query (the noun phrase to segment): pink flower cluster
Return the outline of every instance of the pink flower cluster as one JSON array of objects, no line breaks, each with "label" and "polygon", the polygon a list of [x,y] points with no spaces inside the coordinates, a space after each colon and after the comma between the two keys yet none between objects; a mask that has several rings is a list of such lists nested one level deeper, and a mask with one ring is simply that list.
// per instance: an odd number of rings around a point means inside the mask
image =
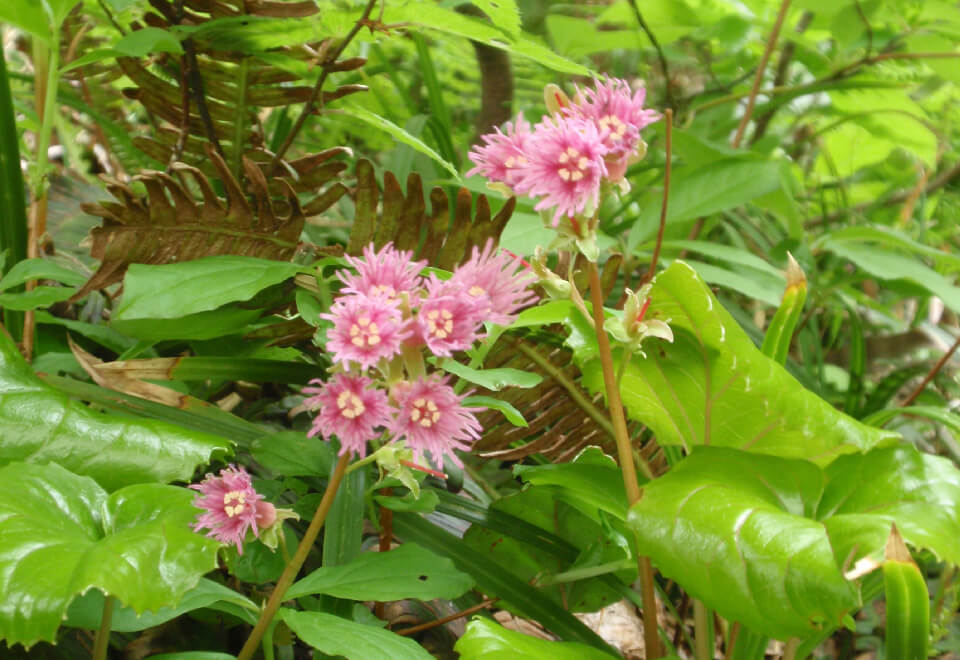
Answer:
[{"label": "pink flower cluster", "polygon": [[553,225],[557,226],[562,218],[591,213],[598,203],[601,184],[605,181],[616,183],[622,181],[628,165],[641,157],[644,144],[640,136],[641,129],[661,118],[656,111],[644,108],[645,89],[632,92],[625,80],[608,79],[602,82],[596,79],[592,89],[578,89],[572,101],[558,90],[547,105],[557,108],[556,114],[548,116],[533,128],[520,114],[515,122],[507,122],[504,132],[499,129],[483,137],[484,144],[471,150],[470,155],[476,166],[466,174],[481,174],[494,183],[504,185],[512,192],[540,199],[535,210],[554,209]]},{"label": "pink flower cluster", "polygon": [[194,532],[204,528],[209,529],[207,536],[212,537],[223,543],[235,543],[240,554],[242,554],[242,544],[248,530],[252,528],[255,536],[259,536],[260,531],[273,525],[277,518],[277,512],[274,506],[268,502],[263,501],[263,496],[254,490],[250,476],[243,467],[238,468],[231,465],[221,470],[218,476],[208,473],[202,483],[190,485],[189,488],[200,491],[201,496],[195,499],[194,505],[205,511],[198,515],[194,528]]},{"label": "pink flower cluster", "polygon": [[456,269],[448,279],[420,274],[427,262],[413,260],[411,252],[399,251],[389,244],[377,251],[371,245],[364,249],[362,258],[346,258],[356,273],[342,271],[338,276],[344,285],[340,296],[322,317],[330,322],[326,346],[338,370],[328,381],[315,380],[303,391],[311,396],[304,401],[308,407],[318,409],[309,436],[338,437],[342,453],[349,452],[365,457],[368,443],[387,434],[406,443],[418,459],[427,451],[440,465],[445,454],[460,465],[454,449],[467,449],[482,431],[474,415],[479,409],[463,406],[464,395],[457,395],[444,376],[426,373],[423,367],[423,350],[442,358],[471,347],[481,336],[485,323],[508,325],[522,308],[534,302],[536,295],[527,288],[534,278],[514,256],[494,249],[491,241],[482,250],[474,249],[470,259]]}]

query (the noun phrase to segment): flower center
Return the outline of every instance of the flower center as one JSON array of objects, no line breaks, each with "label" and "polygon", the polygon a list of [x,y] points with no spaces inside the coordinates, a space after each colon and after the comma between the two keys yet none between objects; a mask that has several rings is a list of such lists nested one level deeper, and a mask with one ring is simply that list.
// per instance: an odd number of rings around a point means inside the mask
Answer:
[{"label": "flower center", "polygon": [[376,294],[380,294],[384,295],[387,299],[392,299],[396,297],[396,291],[393,287],[388,284],[379,284],[372,287],[373,292]]},{"label": "flower center", "polygon": [[381,341],[378,325],[366,316],[358,318],[355,323],[351,325],[349,332],[351,339],[351,343],[358,348],[371,347],[378,345]]},{"label": "flower center", "polygon": [[[242,513],[245,509],[245,493],[241,491],[230,491],[225,494],[223,498],[224,510],[227,516],[231,518]],[[236,505],[231,506],[231,502],[235,501]]]},{"label": "flower center", "polygon": [[519,156],[510,155],[504,162],[504,166],[508,169],[512,169],[518,167],[522,167],[527,164],[527,160],[524,156]]},{"label": "flower center", "polygon": [[469,295],[476,297],[480,297],[487,294],[487,291],[478,285],[472,285],[468,290]]},{"label": "flower center", "polygon": [[430,334],[440,339],[446,339],[454,330],[453,315],[448,309],[442,309],[440,310],[430,310],[427,314],[427,327]]},{"label": "flower center", "polygon": [[557,161],[562,165],[558,168],[557,173],[563,181],[570,182],[576,182],[582,180],[587,173],[586,168],[589,163],[589,159],[585,156],[581,155],[580,151],[571,146],[561,153]]},{"label": "flower center", "polygon": [[617,141],[622,140],[627,128],[626,124],[614,115],[606,115],[600,119],[598,123],[600,127],[609,131],[609,135],[612,139]]},{"label": "flower center", "polygon": [[336,404],[342,416],[348,419],[355,419],[365,412],[365,406],[361,398],[352,392],[344,389],[337,397]]},{"label": "flower center", "polygon": [[421,397],[413,402],[413,407],[410,413],[410,417],[412,421],[425,428],[430,428],[440,421],[441,414],[436,404],[433,400]]}]

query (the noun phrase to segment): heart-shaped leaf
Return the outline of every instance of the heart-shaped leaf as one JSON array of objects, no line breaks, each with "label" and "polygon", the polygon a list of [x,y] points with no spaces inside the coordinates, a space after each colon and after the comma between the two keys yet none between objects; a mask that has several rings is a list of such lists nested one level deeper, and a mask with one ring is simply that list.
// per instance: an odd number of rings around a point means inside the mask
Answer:
[{"label": "heart-shaped leaf", "polygon": [[941,559],[955,564],[960,562],[960,470],[948,459],[925,454],[908,444],[895,447],[880,449],[868,453],[840,457],[825,470],[827,484],[818,508],[818,517],[824,521],[837,557],[856,559],[868,555],[881,560],[891,524],[895,523],[904,539],[914,547],[929,549]]},{"label": "heart-shaped leaf", "polygon": [[101,589],[138,613],[174,606],[186,592],[195,586],[203,574],[216,567],[217,542],[191,531],[190,525],[198,511],[192,504],[195,495],[186,489],[158,484],[131,485],[110,495],[88,477],[78,476],[55,464],[39,465],[16,463],[0,468],[0,614],[0,637],[10,645],[20,643],[28,647],[38,641],[53,641],[71,600],[92,588]]},{"label": "heart-shaped leaf", "polygon": [[808,461],[764,456],[723,448],[701,447],[663,476],[645,485],[641,500],[631,509],[629,521],[638,536],[640,553],[649,555],[663,574],[678,581],[685,589],[730,620],[740,621],[749,628],[780,639],[807,635],[823,627],[836,627],[847,612],[859,604],[858,589],[844,578],[824,525],[811,518],[823,489],[822,471]]},{"label": "heart-shaped leaf", "polygon": [[[761,353],[694,271],[683,262],[676,262],[658,275],[651,290],[647,318],[668,321],[675,337],[673,344],[650,338],[644,345],[647,358],[635,355],[626,368],[621,382],[622,398],[630,417],[651,426],[661,444],[726,446],[766,454],[809,459],[824,465],[841,454],[864,450],[895,439],[898,435],[865,425],[839,411],[796,381],[783,367]],[[603,390],[602,371],[596,356],[596,340],[592,329],[581,316],[570,316],[570,343],[584,376],[583,383],[594,392]]]}]

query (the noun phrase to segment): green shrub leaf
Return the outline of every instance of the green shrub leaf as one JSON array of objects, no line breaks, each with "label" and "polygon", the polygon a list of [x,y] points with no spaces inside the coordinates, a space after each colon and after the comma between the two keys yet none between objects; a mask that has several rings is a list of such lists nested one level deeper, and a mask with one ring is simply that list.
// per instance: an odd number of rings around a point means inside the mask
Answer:
[{"label": "green shrub leaf", "polygon": [[223,454],[231,447],[228,440],[208,434],[184,429],[161,421],[113,417],[97,412],[37,379],[6,334],[0,333],[0,466],[15,461],[38,463],[55,462],[77,473],[94,478],[104,489],[114,490],[126,485],[142,482],[184,480],[190,478],[197,465],[208,462],[215,453]]},{"label": "green shrub leaf", "polygon": [[55,464],[35,465],[18,463],[0,468],[0,572],[5,577],[0,588],[0,637],[10,644],[20,643],[28,647],[38,641],[53,641],[72,598],[96,587],[139,613],[175,605],[186,592],[195,586],[203,574],[215,568],[218,543],[192,531],[190,525],[198,511],[192,504],[195,495],[185,489],[157,484],[131,485],[110,495],[88,477],[78,476]]}]

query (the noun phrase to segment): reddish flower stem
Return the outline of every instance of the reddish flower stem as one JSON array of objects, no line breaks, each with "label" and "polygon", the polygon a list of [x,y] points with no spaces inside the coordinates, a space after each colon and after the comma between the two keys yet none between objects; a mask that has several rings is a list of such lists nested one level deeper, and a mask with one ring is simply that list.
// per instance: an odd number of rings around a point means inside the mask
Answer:
[{"label": "reddish flower stem", "polygon": [[786,16],[791,0],[783,0],[757,70],[753,85],[749,94],[745,110],[731,144],[735,148],[739,147],[753,112],[756,100],[766,67],[778,39],[779,33]]},{"label": "reddish flower stem", "polygon": [[668,108],[665,112],[665,159],[664,185],[658,234],[654,251],[647,273],[641,280],[641,284],[648,282],[656,275],[656,268],[663,241],[667,216],[671,176],[672,150],[672,126],[673,110]]},{"label": "reddish flower stem", "polygon": [[[626,424],[624,411],[617,381],[609,339],[604,329],[603,297],[599,271],[595,263],[590,262],[589,267],[590,288],[594,323],[608,404],[618,451],[618,457],[628,501],[632,507],[641,497],[632,448]],[[653,660],[661,657],[656,613],[657,607],[654,585],[654,577],[652,565],[648,557],[638,557],[642,588],[641,594],[643,607],[644,638],[647,658]]]},{"label": "reddish flower stem", "polygon": [[346,471],[351,454],[348,452],[341,455],[325,491],[319,506],[291,561],[287,564],[257,622],[246,642],[238,655],[236,660],[250,660],[256,651],[267,629],[283,601],[283,596],[294,581],[317,537],[333,504],[335,497]]},{"label": "reddish flower stem", "polygon": [[902,404],[903,407],[908,407],[914,402],[954,353],[960,346],[960,336],[951,347],[932,368],[918,386],[913,391]]}]

